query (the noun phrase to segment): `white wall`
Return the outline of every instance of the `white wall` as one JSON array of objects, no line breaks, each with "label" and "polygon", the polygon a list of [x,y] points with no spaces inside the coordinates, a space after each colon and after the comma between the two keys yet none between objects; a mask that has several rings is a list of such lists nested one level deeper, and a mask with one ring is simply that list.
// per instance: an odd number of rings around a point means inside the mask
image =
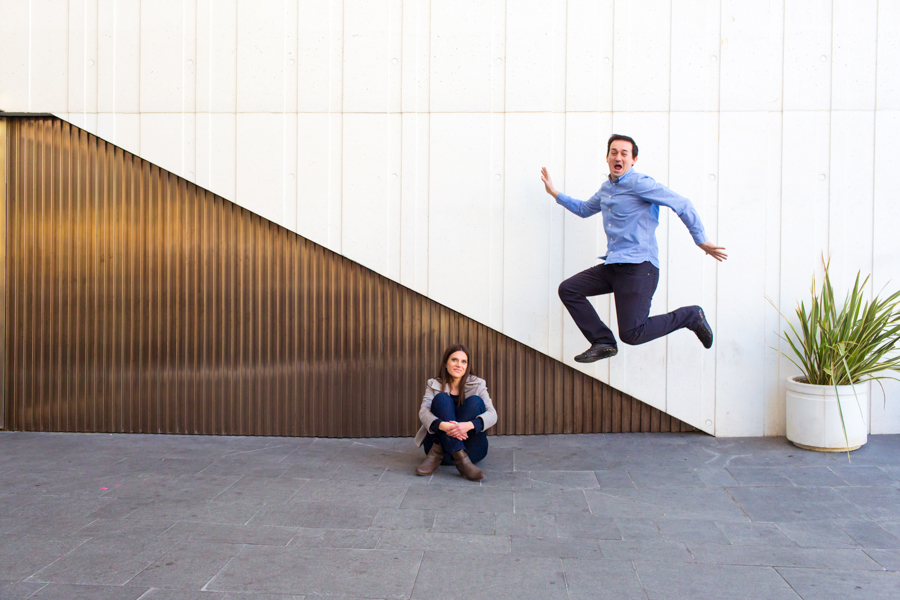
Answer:
[{"label": "white wall", "polygon": [[[900,286],[900,65],[900,0],[153,0],[0,0],[0,110],[51,112],[400,282],[707,431],[726,436],[784,433],[783,380],[795,371],[773,351],[781,323],[767,296],[787,314],[806,294],[823,252],[832,254],[835,279],[845,286],[858,269],[873,273],[875,288]],[[720,266],[697,250],[678,218],[664,214],[659,231],[662,272],[652,310],[659,312],[688,304],[702,304],[717,333],[715,348],[705,352],[690,332],[681,332],[585,368],[570,359],[587,346],[555,295],[559,281],[594,263],[606,246],[599,217],[584,221],[564,212],[542,191],[538,169],[548,165],[558,187],[581,199],[593,194],[605,173],[605,140],[613,131],[633,135],[641,145],[638,168],[693,199],[712,238],[728,249],[730,260]],[[890,385],[886,409],[875,385],[872,430],[900,433],[900,385]],[[594,301],[603,319],[615,319],[608,297]]]}]

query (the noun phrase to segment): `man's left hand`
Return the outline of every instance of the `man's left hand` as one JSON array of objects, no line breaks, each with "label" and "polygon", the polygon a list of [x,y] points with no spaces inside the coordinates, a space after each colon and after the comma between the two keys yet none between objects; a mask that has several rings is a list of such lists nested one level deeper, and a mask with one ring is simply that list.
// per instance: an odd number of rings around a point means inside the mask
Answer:
[{"label": "man's left hand", "polygon": [[698,245],[706,254],[711,256],[719,261],[723,261],[727,259],[727,254],[724,252],[725,248],[723,247],[716,246],[711,242],[708,241]]}]

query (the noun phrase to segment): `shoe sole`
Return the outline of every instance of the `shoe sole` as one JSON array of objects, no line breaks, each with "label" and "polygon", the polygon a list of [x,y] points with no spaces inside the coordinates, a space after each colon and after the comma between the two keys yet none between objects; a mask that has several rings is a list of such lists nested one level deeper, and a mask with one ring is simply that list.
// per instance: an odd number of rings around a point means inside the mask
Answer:
[{"label": "shoe sole", "polygon": [[713,346],[714,335],[712,330],[708,322],[702,309],[700,309],[701,322],[701,326],[704,330],[704,334],[708,334],[709,338],[708,344],[701,336],[701,334],[695,331],[695,334],[701,342],[705,349],[709,349]]},{"label": "shoe sole", "polygon": [[590,363],[609,358],[615,356],[618,351],[610,353],[605,353],[601,355],[593,357],[584,358],[576,357],[574,358],[575,362],[582,363]]}]

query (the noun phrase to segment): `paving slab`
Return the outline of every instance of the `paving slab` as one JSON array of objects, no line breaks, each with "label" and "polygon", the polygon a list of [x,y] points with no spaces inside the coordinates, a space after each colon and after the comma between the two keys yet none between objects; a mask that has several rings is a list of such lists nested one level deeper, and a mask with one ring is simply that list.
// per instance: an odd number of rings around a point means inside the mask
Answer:
[{"label": "paving slab", "polygon": [[[800,547],[815,548],[859,548],[860,544],[840,526],[840,521],[825,520],[821,521],[800,521],[779,523],[778,527]],[[878,524],[867,521],[859,521],[864,525],[876,525]],[[855,521],[845,521],[849,525]]]},{"label": "paving slab", "polygon": [[900,549],[900,538],[890,532],[884,523],[864,521],[839,521],[835,523],[859,545],[865,548],[878,549]]},{"label": "paving slab", "polygon": [[635,489],[635,484],[631,478],[627,469],[623,467],[607,469],[594,471],[594,473],[598,481],[598,486],[601,490],[618,489]]},{"label": "paving slab", "polygon": [[421,530],[430,531],[434,524],[438,510],[418,509],[390,509],[380,508],[377,512],[371,524],[371,528],[376,529],[384,529],[393,530],[397,529],[412,530]]},{"label": "paving slab", "polygon": [[166,531],[162,536],[169,539],[236,544],[252,544],[285,546],[297,533],[300,527],[277,527],[204,523],[191,523],[179,522]]},{"label": "paving slab", "polygon": [[664,489],[647,489],[587,491],[584,492],[590,506],[592,514],[617,518],[662,518],[711,519],[727,521],[747,521],[747,516],[723,488],[666,488]]},{"label": "paving slab", "polygon": [[766,487],[794,487],[793,483],[780,469],[772,467],[736,467],[732,466],[727,469],[729,473],[737,482],[737,486]]},{"label": "paving slab", "polygon": [[532,481],[546,483],[555,486],[565,487],[575,489],[599,489],[599,483],[595,471],[530,471],[529,476]]},{"label": "paving slab", "polygon": [[635,567],[649,600],[659,600],[677,598],[696,600],[758,600],[762,598],[769,600],[799,600],[800,596],[783,579],[774,568],[722,565],[682,564],[641,561],[635,561]]},{"label": "paving slab", "polygon": [[[434,520],[432,531],[436,532],[466,534],[472,534],[491,535],[495,533],[497,517],[495,513],[474,513],[454,511],[437,511]],[[511,513],[501,513],[506,515]]]},{"label": "paving slab", "polygon": [[379,507],[360,505],[354,506],[340,505],[328,502],[304,502],[278,506],[268,505],[260,509],[246,524],[255,526],[324,528],[339,529],[367,529],[371,526]]},{"label": "paving slab", "polygon": [[606,561],[588,560],[573,558],[564,558],[562,561],[570,600],[642,600],[646,599],[641,583],[631,564]]},{"label": "paving slab", "polygon": [[558,538],[552,537],[542,538],[511,536],[511,547],[510,554],[514,555],[535,556],[553,558],[593,558],[598,559],[602,557],[601,551],[597,540],[585,538]]},{"label": "paving slab", "polygon": [[23,600],[30,597],[36,592],[49,584],[36,582],[9,582],[0,580],[0,600]]},{"label": "paving slab", "polygon": [[281,548],[269,546],[245,546],[239,555],[233,560],[206,585],[205,590],[229,592],[258,592],[301,595],[330,595],[404,600],[410,597],[422,559],[422,551],[394,551],[315,548]]},{"label": "paving slab", "polygon": [[0,536],[0,581],[16,582],[23,580],[36,573],[90,540],[89,536],[65,536],[59,537],[24,535],[13,535],[5,534]]},{"label": "paving slab", "polygon": [[501,513],[495,516],[495,535],[502,535],[545,538],[553,538],[558,536],[556,515],[548,514],[514,513]]},{"label": "paving slab", "polygon": [[627,469],[631,479],[637,488],[696,487],[707,487],[701,478],[697,468],[681,467],[666,468],[652,467],[639,467],[629,466]]},{"label": "paving slab", "polygon": [[690,519],[666,519],[657,519],[657,524],[666,541],[680,542],[724,544],[730,543],[726,537],[713,520]]},{"label": "paving slab", "polygon": [[210,499],[216,502],[223,502],[261,504],[281,504],[290,500],[308,481],[296,479],[249,476],[244,476],[225,488],[221,492]]},{"label": "paving slab", "polygon": [[900,595],[900,573],[893,572],[827,571],[819,571],[804,569],[777,568],[779,573],[804,600],[844,600],[848,599],[871,600],[896,600]]},{"label": "paving slab", "polygon": [[558,444],[551,444],[540,448],[524,448],[515,450],[515,470],[526,471],[550,471],[554,470],[565,471],[590,471],[608,468],[604,453],[600,450],[573,445]]},{"label": "paving slab", "polygon": [[644,518],[617,518],[615,521],[623,540],[642,541],[663,541],[664,537],[657,523],[654,519]]},{"label": "paving slab", "polygon": [[[520,471],[495,471],[485,468],[486,477],[479,483],[483,487],[487,487],[496,489],[513,490],[527,489],[547,485],[543,482],[534,480],[530,478],[528,472]],[[479,462],[480,467],[484,466]]]},{"label": "paving slab", "polygon": [[51,584],[45,585],[27,599],[32,600],[137,600],[141,598],[145,598],[149,588],[136,586],[91,585]]},{"label": "paving slab", "polygon": [[836,488],[837,492],[861,511],[874,520],[887,521],[900,521],[900,487],[852,487]]},{"label": "paving slab", "polygon": [[350,548],[361,549],[375,549],[384,532],[379,530],[372,529],[368,530],[346,529],[318,529],[300,528],[287,545],[294,547]]},{"label": "paving slab", "polygon": [[775,566],[798,567],[817,569],[881,570],[881,566],[862,550],[844,549],[827,549],[751,546],[740,546],[688,543],[687,546],[698,563],[761,566]]},{"label": "paving slab", "polygon": [[[836,488],[767,487],[737,487],[726,489],[743,512],[753,521],[778,522],[848,519],[869,520],[866,512],[843,497]],[[880,502],[874,502],[875,506],[880,506]],[[891,489],[889,488],[870,488],[874,489]]]},{"label": "paving slab", "polygon": [[243,547],[235,544],[191,541],[181,541],[171,548],[127,583],[130,585],[162,588],[200,591]]},{"label": "paving slab", "polygon": [[124,585],[177,543],[171,540],[132,538],[92,538],[36,573],[30,579],[36,581],[60,583],[100,585]]},{"label": "paving slab", "polygon": [[515,491],[515,513],[555,514],[564,513],[578,513],[590,515],[590,510],[583,490],[555,489],[544,490],[540,489]]},{"label": "paving slab", "polygon": [[[305,596],[274,594],[242,593],[227,593],[221,596],[221,600],[306,600]],[[329,600],[329,598],[324,596],[316,596],[314,600]],[[335,598],[335,600],[363,600],[345,597],[340,597],[339,599]],[[204,596],[199,599],[203,600]]]},{"label": "paving slab", "polygon": [[822,466],[798,467],[783,467],[778,469],[780,473],[796,486],[807,487],[829,487],[842,486],[846,484],[844,480],[832,471],[829,466],[824,465]]},{"label": "paving slab", "polygon": [[377,546],[378,550],[418,550],[451,553],[459,549],[465,549],[465,554],[508,554],[510,550],[509,536],[485,535],[394,530],[382,532]]},{"label": "paving slab", "polygon": [[186,591],[167,589],[152,588],[145,593],[139,600],[225,600],[227,596],[226,594],[211,592]]},{"label": "paving slab", "polygon": [[562,538],[575,537],[583,537],[595,539],[613,539],[617,540],[622,538],[615,519],[604,517],[596,517],[586,513],[581,512],[577,513],[560,513],[555,515],[555,520],[558,536]]},{"label": "paving slab", "polygon": [[[557,558],[548,558],[520,555],[448,555],[443,552],[427,552],[423,560],[412,595],[412,600],[431,600],[436,598],[450,600],[566,600],[566,580],[561,560]],[[448,585],[447,573],[466,573],[465,577],[454,580],[452,585]]]},{"label": "paving slab", "polygon": [[900,482],[888,472],[885,468],[877,466],[859,466],[833,465],[828,468],[844,481],[847,486],[897,486]]},{"label": "paving slab", "polygon": [[662,562],[670,562],[683,563],[694,562],[694,558],[684,543],[674,542],[639,540],[625,540],[621,541],[607,540],[600,540],[598,544],[603,559],[608,560],[628,561],[639,560]]},{"label": "paving slab", "polygon": [[405,495],[399,507],[403,509],[444,510],[453,510],[465,505],[471,512],[489,512],[493,513],[508,512],[513,512],[513,491],[487,488],[466,482],[471,485],[459,486],[433,485],[423,486],[410,486]]},{"label": "paving slab", "polygon": [[878,562],[885,570],[892,571],[900,571],[900,550],[874,550],[866,549],[865,553]]},{"label": "paving slab", "polygon": [[732,545],[748,545],[782,547],[797,547],[796,542],[789,537],[775,523],[757,522],[744,523],[740,522],[716,522],[716,524]]}]

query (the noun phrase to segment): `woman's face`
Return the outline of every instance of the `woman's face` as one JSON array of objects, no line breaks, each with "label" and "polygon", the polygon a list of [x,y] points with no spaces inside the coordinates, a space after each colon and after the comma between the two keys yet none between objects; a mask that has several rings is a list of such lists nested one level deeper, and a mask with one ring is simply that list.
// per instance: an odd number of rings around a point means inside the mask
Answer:
[{"label": "woman's face", "polygon": [[447,371],[454,381],[460,378],[466,371],[468,363],[468,358],[465,352],[460,350],[451,354],[446,364]]}]

